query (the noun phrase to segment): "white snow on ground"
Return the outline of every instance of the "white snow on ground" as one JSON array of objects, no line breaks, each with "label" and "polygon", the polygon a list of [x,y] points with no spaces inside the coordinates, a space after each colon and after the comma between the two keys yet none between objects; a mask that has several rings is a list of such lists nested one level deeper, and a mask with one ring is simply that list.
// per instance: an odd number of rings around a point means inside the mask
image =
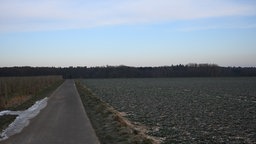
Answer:
[{"label": "white snow on ground", "polygon": [[0,141],[4,140],[13,135],[22,131],[22,129],[28,125],[29,124],[29,120],[35,117],[40,111],[41,110],[45,107],[46,107],[48,98],[47,97],[43,99],[36,102],[36,103],[26,110],[22,111],[12,111],[8,110],[2,111],[0,112],[0,116],[7,115],[18,115],[14,121],[4,130],[2,132],[0,135]]},{"label": "white snow on ground", "polygon": [[18,115],[23,111],[16,111],[4,110],[6,111],[1,111],[0,114],[0,116],[7,115]]}]

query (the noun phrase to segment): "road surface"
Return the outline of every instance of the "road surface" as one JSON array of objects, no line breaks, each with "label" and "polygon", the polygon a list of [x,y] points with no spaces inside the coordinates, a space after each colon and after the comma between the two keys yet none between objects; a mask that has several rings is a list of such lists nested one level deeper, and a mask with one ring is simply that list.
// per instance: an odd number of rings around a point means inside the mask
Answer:
[{"label": "road surface", "polygon": [[48,100],[47,107],[42,110],[36,117],[31,120],[29,125],[23,129],[21,133],[12,136],[8,139],[4,141],[0,142],[2,144],[99,144],[99,142],[89,120],[87,116],[76,88],[73,80],[66,80],[51,96]]}]

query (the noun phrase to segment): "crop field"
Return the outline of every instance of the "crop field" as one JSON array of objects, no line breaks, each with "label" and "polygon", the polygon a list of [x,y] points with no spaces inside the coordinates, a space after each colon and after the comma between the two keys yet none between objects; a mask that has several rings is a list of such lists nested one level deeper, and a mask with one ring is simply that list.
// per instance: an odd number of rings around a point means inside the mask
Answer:
[{"label": "crop field", "polygon": [[96,95],[119,111],[126,113],[126,117],[135,124],[147,126],[149,135],[163,139],[162,143],[256,143],[256,77],[249,78],[167,78],[135,79],[86,79],[82,80],[85,85],[93,91]]},{"label": "crop field", "polygon": [[63,80],[61,76],[37,76],[33,77],[0,77],[0,110],[17,106],[27,101],[38,94],[43,90],[52,85]]}]

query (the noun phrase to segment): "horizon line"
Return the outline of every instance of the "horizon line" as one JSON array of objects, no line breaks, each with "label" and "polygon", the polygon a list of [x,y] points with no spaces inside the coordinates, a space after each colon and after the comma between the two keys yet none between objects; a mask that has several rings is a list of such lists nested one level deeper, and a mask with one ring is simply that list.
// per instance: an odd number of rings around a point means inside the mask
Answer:
[{"label": "horizon line", "polygon": [[27,65],[19,66],[0,66],[0,68],[22,68],[26,67],[31,68],[99,68],[116,67],[122,67],[139,68],[145,68],[149,67],[153,68],[164,67],[183,66],[194,67],[209,66],[224,67],[231,68],[229,67],[238,68],[256,68],[256,66],[222,66],[217,64],[211,63],[189,63],[187,64],[176,64],[166,65],[150,66],[133,66],[121,64],[119,65],[102,65],[88,66],[84,65],[84,66],[79,65],[73,66],[75,65],[67,66],[31,66]]}]

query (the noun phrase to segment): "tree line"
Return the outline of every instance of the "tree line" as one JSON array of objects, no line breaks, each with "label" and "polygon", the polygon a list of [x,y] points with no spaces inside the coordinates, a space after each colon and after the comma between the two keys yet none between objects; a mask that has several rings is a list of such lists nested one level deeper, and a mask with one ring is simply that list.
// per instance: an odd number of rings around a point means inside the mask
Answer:
[{"label": "tree line", "polygon": [[24,67],[4,67],[0,68],[0,77],[17,76],[33,76],[56,75],[61,75],[65,78],[147,78],[170,77],[229,77],[256,76],[256,67],[222,67],[215,64],[193,64],[183,65],[178,65],[165,66],[153,67],[133,67],[121,65],[119,66],[112,66],[90,67],[31,67],[26,66]]}]

